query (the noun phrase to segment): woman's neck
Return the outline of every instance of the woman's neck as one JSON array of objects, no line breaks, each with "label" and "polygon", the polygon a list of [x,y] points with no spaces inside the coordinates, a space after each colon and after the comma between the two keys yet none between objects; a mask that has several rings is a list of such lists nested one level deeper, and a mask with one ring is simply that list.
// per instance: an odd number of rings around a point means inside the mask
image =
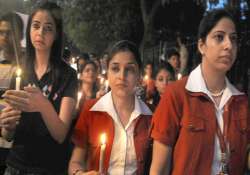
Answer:
[{"label": "woman's neck", "polygon": [[134,98],[136,98],[132,95],[129,95],[125,97],[121,97],[115,96],[113,93],[112,95],[114,106],[123,125],[124,126],[126,126],[129,120],[130,116],[134,109],[135,103]]},{"label": "woman's neck", "polygon": [[88,94],[92,94],[93,90],[93,86],[95,86],[91,83],[87,83],[83,82],[81,88],[84,93],[90,95]]},{"label": "woman's neck", "polygon": [[218,93],[222,91],[225,87],[226,86],[225,77],[225,73],[223,72],[219,72],[218,70],[210,68],[210,67],[202,63],[201,65],[201,69],[202,73],[204,79],[208,90],[213,93]]},{"label": "woman's neck", "polygon": [[50,53],[48,52],[49,53],[45,52],[36,52],[35,67],[35,71],[37,75],[37,76],[39,80],[42,76],[47,70],[49,65],[49,61]]}]

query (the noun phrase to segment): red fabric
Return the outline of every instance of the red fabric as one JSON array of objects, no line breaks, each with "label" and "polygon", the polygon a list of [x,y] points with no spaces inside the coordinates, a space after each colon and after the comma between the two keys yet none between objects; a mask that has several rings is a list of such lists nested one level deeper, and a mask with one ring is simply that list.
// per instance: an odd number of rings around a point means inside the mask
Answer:
[{"label": "red fabric", "polygon": [[[87,150],[88,155],[87,156],[87,170],[97,170],[98,172],[99,167],[100,145],[100,135],[105,132],[107,136],[107,143],[105,152],[104,169],[107,173],[111,152],[114,135],[114,127],[112,118],[105,112],[89,111],[90,108],[95,104],[97,100],[90,100],[85,102],[84,108],[81,112],[78,120],[74,129],[73,136],[73,141],[77,146],[82,147]],[[134,139],[135,149],[137,157],[137,167],[138,165],[137,174],[140,175],[146,175],[145,169],[145,165],[149,162],[148,158],[151,154],[150,150],[151,142],[149,138],[149,131],[151,119],[151,116],[141,115],[138,119],[135,127],[134,134]]]},{"label": "red fabric", "polygon": [[[171,175],[211,175],[211,170],[214,152],[216,128],[216,116],[213,102],[204,93],[196,93],[188,92],[185,88],[187,77],[168,86],[157,108],[153,117],[153,126],[151,135],[154,139],[174,148],[173,151],[173,158]],[[223,118],[229,117],[229,125],[228,138],[230,146],[231,154],[229,166],[229,175],[241,175],[243,174],[246,157],[246,152],[247,144],[250,140],[249,133],[250,124],[247,98],[244,94],[240,96],[232,96],[225,106]]]}]

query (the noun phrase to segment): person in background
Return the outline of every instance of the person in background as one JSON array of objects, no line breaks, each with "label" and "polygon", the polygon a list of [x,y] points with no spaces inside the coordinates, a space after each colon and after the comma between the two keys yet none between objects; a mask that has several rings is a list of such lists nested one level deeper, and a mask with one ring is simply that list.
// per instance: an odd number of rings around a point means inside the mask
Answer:
[{"label": "person in background", "polygon": [[[8,89],[13,88],[13,84],[12,82],[16,69],[17,64],[17,59],[19,59],[18,61],[22,63],[21,42],[21,41],[23,33],[23,23],[21,17],[15,13],[11,12],[9,12],[0,17],[0,73],[0,112],[6,105],[7,104],[3,101],[2,94]],[[1,137],[0,138],[0,174],[3,174],[5,170],[5,161],[8,153],[11,146],[11,142],[8,142]]]},{"label": "person in background", "polygon": [[164,93],[167,85],[175,81],[175,72],[172,66],[168,63],[163,63],[161,64],[160,64],[156,71],[154,79],[155,79],[155,82],[156,92],[153,98],[153,104],[154,108],[156,108],[161,98],[161,97]]},{"label": "person in background", "polygon": [[84,102],[87,100],[96,98],[96,94],[98,90],[97,81],[97,76],[98,76],[97,72],[97,68],[96,64],[92,61],[87,61],[82,65],[81,70],[82,68],[81,72],[80,70],[81,74],[80,78],[81,82],[80,88],[81,96],[78,107],[79,106],[83,106]]},{"label": "person in background", "polygon": [[83,68],[82,68],[86,61],[89,61],[90,59],[89,55],[86,53],[81,53],[79,56],[78,60],[77,58],[77,69],[80,74],[81,70],[83,70]]},{"label": "person in background", "polygon": [[177,79],[178,72],[179,74],[180,64],[180,56],[179,52],[175,49],[173,49],[168,52],[167,62],[174,68],[175,72],[175,76]]},{"label": "person in background", "polygon": [[181,175],[185,174],[200,175],[242,175],[246,166],[247,150],[247,146],[250,142],[250,120],[247,96],[236,89],[229,81],[226,77],[226,73],[230,70],[236,59],[238,39],[236,24],[231,14],[225,10],[215,10],[207,13],[200,22],[198,33],[198,49],[202,58],[202,62],[191,72],[189,76],[167,86],[166,90],[153,116],[152,129],[151,135],[154,140],[153,147],[153,158],[150,171],[150,175]]},{"label": "person in background", "polygon": [[16,64],[16,57],[17,55],[20,59],[22,55],[21,48],[21,41],[23,37],[23,22],[21,18],[18,14],[11,12],[9,12],[0,17],[0,63],[3,64]]},{"label": "person in background", "polygon": [[[143,175],[147,175],[150,162],[151,152],[150,140],[148,136],[151,118],[152,113],[145,103],[135,96],[135,88],[141,77],[141,71],[142,65],[138,48],[134,43],[126,40],[122,40],[113,45],[109,52],[108,63],[108,79],[111,90],[110,92],[98,99],[86,101],[78,120],[73,133],[73,141],[75,145],[71,158],[68,171],[69,175],[100,174],[121,175],[119,174],[130,175],[134,174]],[[99,169],[100,149],[100,137],[104,132],[106,136],[106,145],[103,168],[103,172]]]},{"label": "person in background", "polygon": [[8,106],[2,110],[0,117],[1,131],[2,136],[7,140],[13,140],[13,145],[7,159],[7,168],[4,175],[25,175],[29,174],[36,175],[57,175],[65,174],[70,153],[69,129],[73,118],[72,114],[75,108],[76,101],[77,83],[76,72],[62,59],[63,43],[63,28],[62,23],[61,8],[54,3],[48,2],[40,4],[29,17],[27,28],[26,50],[27,54],[25,63],[22,68],[23,72],[21,90],[7,90],[3,96]]}]

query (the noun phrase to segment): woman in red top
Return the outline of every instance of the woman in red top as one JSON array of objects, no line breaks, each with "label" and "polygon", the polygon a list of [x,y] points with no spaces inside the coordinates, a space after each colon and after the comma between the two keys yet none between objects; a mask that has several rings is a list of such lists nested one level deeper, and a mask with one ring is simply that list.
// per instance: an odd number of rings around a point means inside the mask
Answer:
[{"label": "woman in red top", "polygon": [[232,16],[226,10],[215,10],[207,14],[202,20],[199,27],[198,39],[198,48],[202,58],[201,64],[195,69],[191,73],[188,78],[184,78],[168,86],[153,117],[153,127],[151,136],[154,138],[153,151],[153,157],[150,172],[151,175],[164,175],[168,174],[175,175],[242,175],[244,170],[246,159],[247,144],[249,143],[249,115],[247,97],[236,89],[226,78],[226,74],[232,66],[236,58],[237,48],[237,35],[236,26]]},{"label": "woman in red top", "polygon": [[[140,81],[140,74],[141,62],[139,52],[135,44],[129,41],[120,41],[113,46],[109,52],[108,67],[107,75],[111,91],[106,94],[97,100],[86,101],[75,127],[73,135],[73,141],[75,145],[69,166],[69,175],[98,174],[105,174],[116,175],[120,174],[129,175],[135,174],[140,175],[144,175],[149,173],[145,169],[149,167],[151,153],[150,150],[150,140],[148,136],[151,118],[151,112],[144,102],[135,96],[135,87]],[[100,137],[104,132],[106,135],[106,148],[104,153],[103,168],[99,169],[100,165],[99,161],[100,157],[100,145],[101,147]]]}]

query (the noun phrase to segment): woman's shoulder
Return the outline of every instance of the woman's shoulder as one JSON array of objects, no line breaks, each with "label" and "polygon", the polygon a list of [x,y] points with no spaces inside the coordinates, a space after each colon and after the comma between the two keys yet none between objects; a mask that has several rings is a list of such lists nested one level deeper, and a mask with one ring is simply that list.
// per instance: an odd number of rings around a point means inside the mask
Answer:
[{"label": "woman's shoulder", "polygon": [[183,78],[172,83],[167,85],[165,93],[177,94],[181,94],[186,92],[185,89],[185,88],[187,81],[188,77],[183,77]]},{"label": "woman's shoulder", "polygon": [[69,64],[64,61],[62,61],[61,64],[60,68],[62,69],[60,70],[67,73],[76,74],[76,70],[72,68]]}]

